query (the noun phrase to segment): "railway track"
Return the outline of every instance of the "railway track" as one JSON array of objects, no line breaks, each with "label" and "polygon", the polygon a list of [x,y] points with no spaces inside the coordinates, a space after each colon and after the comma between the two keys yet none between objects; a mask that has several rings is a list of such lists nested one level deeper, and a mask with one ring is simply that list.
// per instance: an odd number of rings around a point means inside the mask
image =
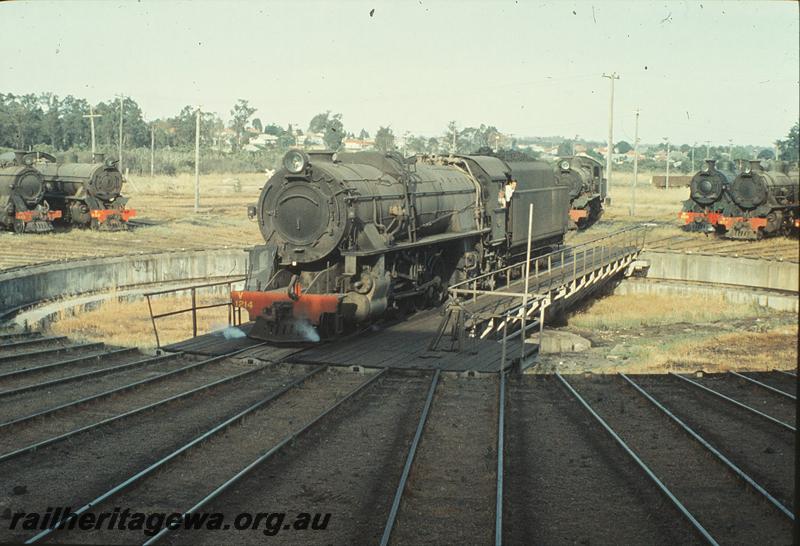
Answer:
[{"label": "railway track", "polygon": [[759,241],[728,240],[697,233],[682,233],[645,241],[645,250],[691,253],[727,256],[791,261],[798,262],[797,248],[798,244],[797,239],[785,238],[771,238]]},{"label": "railway track", "polygon": [[[211,429],[95,498],[75,511],[79,515],[85,510],[102,508],[103,504],[113,500],[113,506],[127,506],[134,512],[175,511],[189,513],[203,509],[216,498],[232,488],[285,446],[309,430],[381,378],[380,372],[366,378],[355,374],[323,374],[324,367],[317,367],[307,374]],[[69,531],[43,532],[35,537],[36,543],[49,536],[58,541],[75,541],[75,536],[101,543],[120,540],[154,542],[162,539],[170,531],[165,528],[163,533],[149,538],[140,531],[130,531],[126,534],[118,531],[97,530],[89,532],[80,531],[71,537]],[[187,475],[186,468],[193,471]]]},{"label": "railway track", "polygon": [[[725,413],[711,425],[709,417],[697,414],[699,409],[719,411],[719,406],[710,405],[699,408],[682,404],[677,412],[675,406],[686,399],[670,397],[673,384],[646,377],[638,378],[634,381],[621,377],[581,379],[573,378],[567,380],[559,376],[577,398],[596,414],[597,422],[603,421],[630,450],[631,457],[637,457],[652,479],[692,525],[700,538],[709,543],[785,543],[792,534],[793,515],[786,502],[785,491],[772,480],[764,480],[766,469],[756,472],[743,453],[740,437],[728,437],[720,430],[737,429],[743,421],[727,419]],[[782,466],[783,477],[792,476],[791,467]],[[741,487],[744,480],[748,487]]]},{"label": "railway track", "polygon": [[99,393],[50,406],[32,413],[15,413],[5,416],[0,425],[0,430],[14,430],[15,434],[7,434],[0,438],[0,461],[20,456],[50,444],[63,441],[76,435],[170,403],[187,396],[192,396],[215,387],[226,382],[242,378],[255,372],[258,368],[231,360],[225,355],[196,362],[177,360],[171,362],[178,366],[154,376],[116,386]]},{"label": "railway track", "polygon": [[503,542],[509,544],[588,544],[601,535],[603,543],[626,544],[682,544],[699,542],[691,526],[682,519],[680,514],[605,431],[576,401],[555,376],[533,375],[510,381],[508,390],[505,497]]},{"label": "railway track", "polygon": [[[224,513],[228,519],[239,513],[285,512],[290,519],[300,512],[330,516],[323,531],[287,531],[263,520],[257,530],[163,530],[153,537],[138,530],[63,530],[35,533],[0,529],[0,540],[84,543],[262,543],[271,533],[279,543],[581,543],[597,541],[620,543],[787,543],[791,535],[794,438],[792,400],[752,381],[783,390],[797,378],[786,373],[694,376],[487,376],[466,378],[451,373],[377,370],[365,372],[308,364],[250,365],[223,356],[220,361],[166,376],[167,391],[130,388],[110,397],[11,425],[15,436],[41,435],[41,446],[0,458],[0,474],[14,476],[12,487],[23,491],[10,506],[44,512],[47,506],[71,506],[77,513],[110,511],[118,505],[142,513]],[[24,395],[42,398],[42,389],[31,389]],[[65,429],[69,438],[48,441]],[[96,379],[110,380],[115,374],[102,372]],[[197,371],[218,370],[206,377]]]}]

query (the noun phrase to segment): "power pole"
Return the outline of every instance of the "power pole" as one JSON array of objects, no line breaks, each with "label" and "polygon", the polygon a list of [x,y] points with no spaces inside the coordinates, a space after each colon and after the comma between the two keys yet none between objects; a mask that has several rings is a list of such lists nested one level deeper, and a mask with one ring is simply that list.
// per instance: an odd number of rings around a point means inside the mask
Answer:
[{"label": "power pole", "polygon": [[638,136],[638,128],[640,111],[638,107],[635,111],[635,127],[634,150],[634,158],[632,192],[632,197],[631,216],[635,216],[636,196],[636,188],[638,180],[638,145],[639,141]]},{"label": "power pole", "polygon": [[575,148],[579,135],[578,136],[576,133],[575,138],[572,143],[572,154],[571,154],[574,158],[575,154]]},{"label": "power pole", "polygon": [[451,148],[451,154],[455,154],[456,150],[456,127],[454,122],[453,127],[452,145]]},{"label": "power pole", "polygon": [[706,154],[705,159],[709,159],[710,158],[709,151],[709,147],[710,141],[705,141],[706,147]]},{"label": "power pole", "polygon": [[195,158],[195,200],[194,209],[195,213],[199,212],[200,200],[199,175],[199,155],[200,133],[200,114],[201,112],[199,104],[196,113]]},{"label": "power pole", "polygon": [[90,115],[83,115],[82,117],[90,119],[91,137],[92,155],[92,161],[94,161],[96,151],[95,128],[95,124],[94,119],[102,116],[103,115],[93,113],[93,108],[90,104]]},{"label": "power pole", "polygon": [[695,148],[697,144],[696,142],[692,145],[691,154],[691,172],[694,173],[695,171]]},{"label": "power pole", "polygon": [[729,139],[729,158],[731,162],[733,161],[732,150],[732,144],[733,140],[731,139]]},{"label": "power pole", "polygon": [[155,122],[151,123],[151,129],[151,164],[150,175],[152,179],[154,176],[154,123]]},{"label": "power pole", "polygon": [[669,171],[670,149],[669,137],[663,137],[663,139],[666,143],[666,174],[665,189],[669,190]]},{"label": "power pole", "polygon": [[118,158],[118,167],[120,172],[124,172],[123,167],[123,122],[124,110],[123,95],[118,95],[119,100],[120,112],[119,127]]},{"label": "power pole", "polygon": [[608,134],[608,146],[606,162],[606,170],[607,186],[606,191],[607,199],[610,203],[610,192],[612,181],[612,166],[613,144],[613,117],[614,95],[614,81],[620,78],[614,71],[609,75],[604,73],[601,77],[610,79],[610,104],[609,111]]}]

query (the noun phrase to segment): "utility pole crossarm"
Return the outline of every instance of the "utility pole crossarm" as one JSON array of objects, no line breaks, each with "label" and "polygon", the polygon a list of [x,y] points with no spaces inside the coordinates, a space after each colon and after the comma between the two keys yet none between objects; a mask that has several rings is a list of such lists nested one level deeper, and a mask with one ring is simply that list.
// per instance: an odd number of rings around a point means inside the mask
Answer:
[{"label": "utility pole crossarm", "polygon": [[90,105],[90,113],[87,115],[83,115],[82,117],[90,119],[91,137],[92,157],[92,161],[94,161],[96,151],[95,128],[95,119],[103,116],[100,114],[95,114],[93,110],[93,106]]}]

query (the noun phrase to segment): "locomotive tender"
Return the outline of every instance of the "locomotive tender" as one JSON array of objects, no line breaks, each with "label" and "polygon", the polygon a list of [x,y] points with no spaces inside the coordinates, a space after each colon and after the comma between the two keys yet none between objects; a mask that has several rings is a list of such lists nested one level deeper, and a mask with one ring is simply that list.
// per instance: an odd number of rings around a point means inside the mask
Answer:
[{"label": "locomotive tender", "polygon": [[128,199],[120,195],[124,181],[115,161],[105,159],[103,154],[95,154],[92,163],[56,163],[56,159],[48,154],[42,154],[49,161],[35,165],[43,177],[47,187],[46,197],[55,209],[61,210],[64,221],[81,226],[89,226],[93,229],[108,231],[113,231],[125,228],[129,219],[135,216],[136,212],[126,207]]},{"label": "locomotive tender", "polygon": [[44,197],[45,184],[40,173],[32,167],[33,155],[28,152],[19,151],[14,153],[4,154],[0,159],[0,225],[6,229],[12,229],[17,233],[48,232],[53,230],[52,221],[61,216],[60,211],[51,211],[47,202]]},{"label": "locomotive tender", "polygon": [[603,176],[603,165],[590,156],[578,155],[559,158],[556,163],[555,172],[556,178],[570,187],[570,207],[569,216],[577,229],[586,229],[599,219],[603,211],[603,203],[607,194],[607,181]]},{"label": "locomotive tender", "polygon": [[541,249],[562,243],[568,225],[569,187],[556,180],[552,167],[540,161],[506,162],[495,157],[472,155],[403,157],[394,152],[308,153],[293,149],[283,158],[283,166],[266,183],[255,206],[248,208],[249,217],[256,219],[266,244],[251,249],[245,290],[232,292],[233,305],[247,310],[254,323],[249,336],[273,342],[315,341],[335,336],[380,317],[388,310],[422,308],[444,302],[447,285],[524,258],[526,248],[529,203],[533,203],[533,248]]}]

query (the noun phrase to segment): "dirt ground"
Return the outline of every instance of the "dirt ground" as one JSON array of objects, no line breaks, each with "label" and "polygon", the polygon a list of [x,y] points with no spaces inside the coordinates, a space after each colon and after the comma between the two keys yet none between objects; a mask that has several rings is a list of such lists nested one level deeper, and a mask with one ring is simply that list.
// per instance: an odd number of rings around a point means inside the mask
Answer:
[{"label": "dirt ground", "polygon": [[591,348],[585,352],[542,354],[536,371],[572,373],[586,371],[597,373],[657,373],[693,371],[717,372],[728,370],[758,370],[791,369],[796,368],[798,347],[797,315],[790,312],[779,312],[755,306],[742,306],[690,297],[642,295],[609,295],[566,317],[566,324],[554,329],[579,335],[591,342]]}]

